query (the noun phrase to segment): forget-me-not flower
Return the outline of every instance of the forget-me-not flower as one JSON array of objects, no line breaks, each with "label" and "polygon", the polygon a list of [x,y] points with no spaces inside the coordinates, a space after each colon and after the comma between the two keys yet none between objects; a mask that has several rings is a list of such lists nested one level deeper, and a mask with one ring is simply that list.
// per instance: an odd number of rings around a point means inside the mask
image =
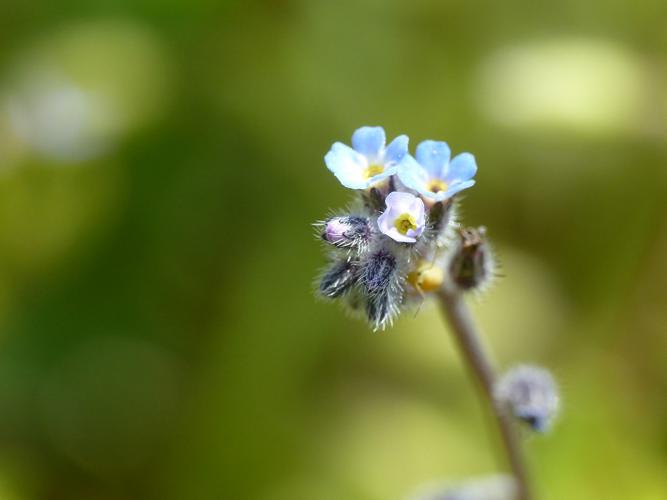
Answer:
[{"label": "forget-me-not flower", "polygon": [[365,126],[356,130],[352,137],[352,148],[337,141],[325,156],[325,162],[329,170],[336,176],[343,186],[352,189],[367,189],[396,173],[399,163],[407,153],[408,145],[408,136],[402,135],[397,137],[385,148],[386,138],[383,127],[371,127]]},{"label": "forget-me-not flower", "polygon": [[[403,311],[430,294],[434,294],[448,286],[453,276],[459,277],[459,260],[464,266],[469,260],[453,259],[462,251],[454,238],[456,205],[443,202],[457,192],[473,185],[476,168],[473,156],[465,153],[450,161],[450,150],[445,142],[426,141],[419,145],[414,159],[408,152],[408,137],[401,135],[387,145],[384,128],[364,126],[355,131],[349,146],[336,141],[324,158],[326,165],[344,186],[354,190],[352,206],[316,224],[318,237],[326,245],[328,264],[317,279],[319,296],[342,302],[352,311],[364,313],[374,330],[386,328]],[[458,286],[456,291],[462,293],[470,288]]]},{"label": "forget-me-not flower", "polygon": [[416,151],[416,159],[409,155],[404,156],[398,168],[398,175],[400,180],[407,188],[415,190],[426,199],[435,202],[441,202],[451,197],[457,193],[474,185],[474,178],[477,168],[474,156],[469,153],[461,153],[450,161],[450,149],[446,142],[427,140],[419,144]]},{"label": "forget-me-not flower", "polygon": [[417,238],[422,234],[425,228],[425,209],[423,201],[419,198],[409,193],[394,191],[387,196],[385,201],[387,209],[379,217],[377,223],[381,232],[398,242],[405,243],[415,243]]}]

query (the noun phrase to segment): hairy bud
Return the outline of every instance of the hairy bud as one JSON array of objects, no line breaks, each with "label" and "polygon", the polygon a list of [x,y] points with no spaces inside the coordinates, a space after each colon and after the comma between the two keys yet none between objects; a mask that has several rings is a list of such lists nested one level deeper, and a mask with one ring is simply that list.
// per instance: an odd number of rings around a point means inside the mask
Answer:
[{"label": "hairy bud", "polygon": [[515,500],[517,492],[516,484],[512,477],[505,475],[496,475],[467,481],[462,483],[428,488],[425,492],[412,497],[411,500]]},{"label": "hairy bud", "polygon": [[381,293],[389,287],[397,267],[396,257],[389,251],[382,249],[369,256],[363,271],[363,280],[366,290],[369,295],[373,295]]},{"label": "hairy bud", "polygon": [[364,206],[369,210],[373,212],[381,212],[385,207],[384,201],[387,194],[394,190],[394,184],[392,178],[388,181],[383,182],[380,189],[377,187],[372,187],[365,192],[361,192],[361,196]]},{"label": "hairy bud", "polygon": [[366,305],[366,313],[368,320],[375,330],[384,328],[387,324],[391,322],[394,315],[390,298],[389,293],[382,293],[368,298]]},{"label": "hairy bud", "polygon": [[361,278],[367,297],[366,312],[369,320],[375,329],[382,329],[391,322],[393,318],[398,312],[402,299],[402,290],[398,275],[398,265],[396,257],[388,250],[380,249],[369,256],[364,266]]},{"label": "hairy bud", "polygon": [[341,216],[331,218],[325,221],[321,236],[323,240],[337,247],[344,248],[358,248],[365,244],[367,244],[371,236],[371,231],[368,219],[364,217],[354,216]]},{"label": "hairy bud", "polygon": [[450,255],[448,266],[448,272],[453,285],[464,291],[483,288],[492,279],[495,266],[492,253],[485,238],[486,232],[484,227],[478,228],[464,228],[459,231],[459,237]]},{"label": "hairy bud", "polygon": [[446,244],[454,237],[453,227],[455,226],[457,207],[454,196],[445,201],[441,202],[437,202],[430,207],[427,225],[429,236],[434,237],[439,247]]},{"label": "hairy bud", "polygon": [[321,278],[319,286],[320,293],[324,296],[331,299],[339,297],[349,290],[357,281],[359,277],[359,263],[354,259],[348,258],[333,262],[329,268],[324,273]]},{"label": "hairy bud", "polygon": [[495,385],[494,394],[496,401],[520,420],[526,423],[534,430],[538,432],[546,432],[549,428],[559,409],[560,401],[556,384],[551,374],[547,370],[540,367],[527,365],[521,365],[511,369],[504,374]]}]

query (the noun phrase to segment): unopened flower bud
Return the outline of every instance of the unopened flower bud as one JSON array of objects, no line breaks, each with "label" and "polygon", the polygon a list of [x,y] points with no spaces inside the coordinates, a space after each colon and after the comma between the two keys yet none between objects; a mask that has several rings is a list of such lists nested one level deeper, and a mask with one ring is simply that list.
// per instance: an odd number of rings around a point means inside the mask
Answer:
[{"label": "unopened flower bud", "polygon": [[448,200],[434,203],[430,208],[427,224],[429,234],[437,240],[439,246],[444,246],[447,242],[452,240],[455,235],[453,229],[456,218],[456,207],[455,198],[449,198]]},{"label": "unopened flower bud", "polygon": [[355,216],[342,216],[330,218],[326,221],[321,235],[323,240],[335,246],[343,248],[358,248],[362,245],[368,242],[371,235],[371,231],[368,219],[363,217]]},{"label": "unopened flower bud", "polygon": [[448,265],[448,272],[453,285],[464,291],[482,288],[489,283],[493,276],[495,264],[492,253],[485,238],[486,231],[484,227],[478,228],[464,228],[459,231],[459,237],[450,254]]},{"label": "unopened flower bud", "polygon": [[389,251],[382,249],[369,256],[363,271],[363,281],[369,295],[380,293],[385,290],[390,286],[392,280],[392,276],[395,272],[397,267],[396,257]]},{"label": "unopened flower bud", "polygon": [[560,407],[560,400],[556,384],[551,374],[547,370],[540,367],[527,365],[520,365],[509,370],[497,382],[494,389],[494,397],[498,403],[518,419],[526,423],[534,430],[538,432],[547,432]]},{"label": "unopened flower bud", "polygon": [[385,205],[384,201],[386,197],[386,195],[394,190],[393,179],[389,178],[386,183],[378,184],[364,192],[361,192],[361,198],[366,208],[373,212],[380,212],[384,209]]},{"label": "unopened flower bud", "polygon": [[417,290],[424,293],[438,290],[442,286],[444,279],[444,273],[441,267],[429,261],[422,260],[418,264],[415,270],[409,273],[407,277],[408,282]]},{"label": "unopened flower bud", "polygon": [[368,320],[375,330],[382,329],[391,322],[393,317],[397,313],[392,308],[389,293],[382,293],[368,298],[366,305],[366,313]]},{"label": "unopened flower bud", "polygon": [[336,298],[342,295],[350,289],[359,278],[359,266],[358,261],[348,258],[334,262],[325,272],[320,280],[319,289],[321,294],[328,298]]},{"label": "unopened flower bud", "polygon": [[389,324],[397,313],[402,300],[403,292],[398,275],[398,265],[396,257],[389,251],[382,249],[370,255],[364,266],[361,278],[367,297],[366,314],[374,329],[382,329]]}]

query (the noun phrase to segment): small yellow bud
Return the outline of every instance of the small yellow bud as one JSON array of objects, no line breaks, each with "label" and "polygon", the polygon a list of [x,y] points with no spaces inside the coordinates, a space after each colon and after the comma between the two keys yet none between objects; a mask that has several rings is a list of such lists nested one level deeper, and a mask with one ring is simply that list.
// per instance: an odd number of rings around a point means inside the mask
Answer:
[{"label": "small yellow bud", "polygon": [[428,261],[421,261],[416,270],[409,273],[407,279],[417,290],[424,292],[431,292],[440,288],[444,280],[444,272],[442,268]]}]

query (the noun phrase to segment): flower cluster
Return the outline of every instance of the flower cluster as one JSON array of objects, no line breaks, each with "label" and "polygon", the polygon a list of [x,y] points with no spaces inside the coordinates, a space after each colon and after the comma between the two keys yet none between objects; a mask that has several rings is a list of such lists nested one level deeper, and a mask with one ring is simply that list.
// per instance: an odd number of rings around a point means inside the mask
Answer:
[{"label": "flower cluster", "polygon": [[[327,167],[345,187],[354,190],[356,195],[351,210],[336,214],[317,224],[320,238],[328,245],[330,263],[321,276],[318,287],[322,297],[343,300],[352,310],[363,311],[374,329],[384,329],[406,307],[446,285],[468,290],[482,285],[492,274],[492,260],[484,241],[484,232],[474,229],[462,230],[456,222],[456,194],[475,185],[476,161],[471,153],[462,153],[453,158],[446,142],[427,140],[418,144],[414,157],[408,152],[408,137],[401,134],[387,145],[383,127],[361,127],[352,134],[351,147],[336,141],[324,158]],[[471,233],[476,237],[471,244]]]}]

